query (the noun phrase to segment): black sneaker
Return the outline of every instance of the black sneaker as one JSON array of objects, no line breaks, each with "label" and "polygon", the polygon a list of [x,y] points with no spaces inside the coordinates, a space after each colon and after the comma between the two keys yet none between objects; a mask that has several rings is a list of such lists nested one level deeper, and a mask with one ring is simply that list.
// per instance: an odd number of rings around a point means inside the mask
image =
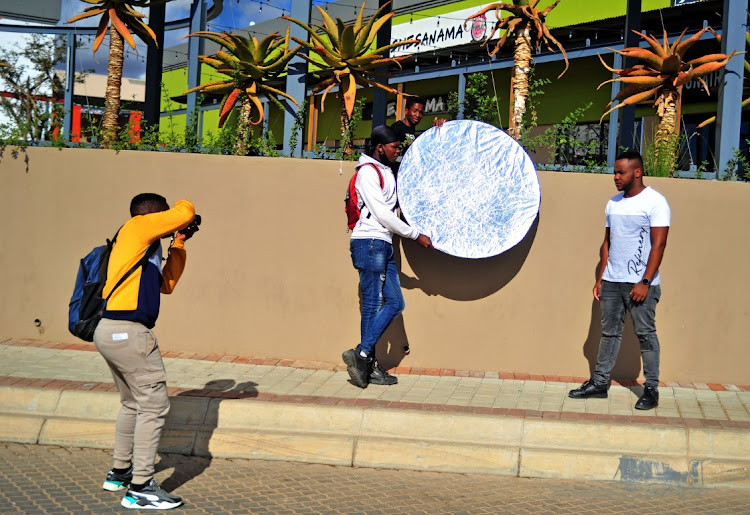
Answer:
[{"label": "black sneaker", "polygon": [[163,490],[154,479],[150,479],[145,485],[138,490],[133,489],[132,485],[127,491],[121,502],[122,507],[132,509],[150,509],[163,510],[175,508],[182,504],[182,499]]},{"label": "black sneaker", "polygon": [[124,473],[118,473],[113,469],[109,471],[102,486],[103,489],[109,491],[118,491],[128,487],[132,479],[132,466]]},{"label": "black sneaker", "polygon": [[398,378],[395,376],[389,374],[380,364],[373,360],[373,365],[372,370],[370,374],[369,379],[370,384],[381,385],[394,385],[398,383]]},{"label": "black sneaker", "polygon": [[352,349],[345,351],[342,355],[342,359],[347,366],[347,370],[352,381],[355,385],[361,388],[366,388],[368,384],[368,380],[370,364],[370,359],[361,357],[359,353],[356,349]]},{"label": "black sneaker", "polygon": [[569,397],[578,399],[583,398],[608,398],[608,392],[607,394],[608,384],[601,385],[597,385],[590,380],[583,383],[579,388],[569,391]]},{"label": "black sneaker", "polygon": [[643,394],[635,404],[635,409],[642,410],[649,410],[654,408],[658,406],[659,394],[658,389],[652,387],[646,386],[644,390]]}]

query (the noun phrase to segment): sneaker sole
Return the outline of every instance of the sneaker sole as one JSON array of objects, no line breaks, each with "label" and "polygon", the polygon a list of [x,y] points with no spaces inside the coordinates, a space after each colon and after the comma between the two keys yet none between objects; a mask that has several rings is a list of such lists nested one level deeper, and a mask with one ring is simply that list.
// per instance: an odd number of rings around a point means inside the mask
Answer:
[{"label": "sneaker sole", "polygon": [[398,384],[398,381],[389,382],[373,381],[371,380],[369,384],[374,385],[379,385],[388,386]]},{"label": "sneaker sole", "polygon": [[[130,509],[141,509],[164,510],[172,509],[182,505],[182,501],[174,503],[163,501],[160,502],[156,501],[151,501],[125,496],[121,501],[121,506]],[[143,504],[139,504],[139,500],[145,503]]]},{"label": "sneaker sole", "polygon": [[353,383],[357,386],[363,389],[367,387],[367,383],[366,378],[361,375],[356,365],[356,357],[354,356],[352,351],[345,351],[342,355],[342,359],[347,366],[347,371]]},{"label": "sneaker sole", "polygon": [[569,398],[577,399],[596,398],[607,398],[609,393],[605,392],[603,393],[598,393],[586,395],[575,396],[569,393]]},{"label": "sneaker sole", "polygon": [[126,488],[126,484],[122,483],[118,483],[105,481],[102,486],[102,489],[107,491],[111,491],[113,492],[122,490]]}]

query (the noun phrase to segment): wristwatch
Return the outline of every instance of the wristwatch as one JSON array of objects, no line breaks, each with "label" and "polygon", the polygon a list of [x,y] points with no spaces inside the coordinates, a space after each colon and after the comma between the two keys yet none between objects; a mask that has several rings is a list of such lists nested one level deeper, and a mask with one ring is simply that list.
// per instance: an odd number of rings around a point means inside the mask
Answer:
[{"label": "wristwatch", "polygon": [[642,277],[641,283],[647,286],[651,285],[650,284],[650,280],[644,277],[643,279]]}]

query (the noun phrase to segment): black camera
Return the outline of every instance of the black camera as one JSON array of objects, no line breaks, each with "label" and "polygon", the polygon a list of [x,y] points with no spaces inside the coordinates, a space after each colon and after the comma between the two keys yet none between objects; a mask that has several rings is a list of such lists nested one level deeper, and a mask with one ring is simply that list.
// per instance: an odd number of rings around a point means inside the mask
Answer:
[{"label": "black camera", "polygon": [[186,227],[179,232],[188,236],[192,236],[192,234],[199,230],[197,227],[201,225],[202,219],[200,215],[196,214],[192,222]]}]

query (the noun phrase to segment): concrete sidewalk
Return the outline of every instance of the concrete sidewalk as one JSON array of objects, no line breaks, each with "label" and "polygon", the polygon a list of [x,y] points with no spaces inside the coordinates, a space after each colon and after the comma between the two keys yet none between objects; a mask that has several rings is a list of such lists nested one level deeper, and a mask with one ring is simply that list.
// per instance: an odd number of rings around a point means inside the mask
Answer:
[{"label": "concrete sidewalk", "polygon": [[[567,397],[568,390],[579,385],[582,378],[543,380],[500,378],[498,373],[463,373],[459,371],[436,371],[444,375],[400,374],[398,386],[371,386],[363,391],[349,383],[344,364],[307,363],[232,356],[182,356],[167,352],[164,359],[173,403],[161,445],[163,451],[205,456],[271,459],[358,466],[498,474],[531,477],[602,479],[692,485],[750,487],[750,387],[730,385],[663,385],[658,409],[644,412],[632,409],[642,389],[637,386],[612,385],[608,399],[573,400]],[[0,339],[0,440],[73,446],[111,448],[119,399],[106,364],[92,345]]]}]

